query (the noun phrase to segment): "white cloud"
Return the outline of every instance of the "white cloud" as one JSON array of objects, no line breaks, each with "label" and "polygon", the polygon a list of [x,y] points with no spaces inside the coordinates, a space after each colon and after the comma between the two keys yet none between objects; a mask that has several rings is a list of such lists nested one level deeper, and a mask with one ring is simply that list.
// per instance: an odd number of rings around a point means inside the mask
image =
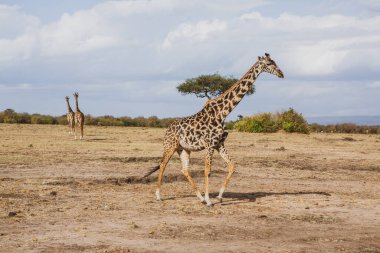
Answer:
[{"label": "white cloud", "polygon": [[361,3],[369,8],[370,10],[375,11],[379,11],[380,9],[380,2],[377,0],[361,0],[360,3]]},{"label": "white cloud", "polygon": [[347,54],[347,50],[341,50],[335,45],[334,41],[323,41],[314,45],[306,46],[297,46],[295,49],[294,47],[290,58],[284,63],[290,65],[289,70],[300,75],[323,75],[330,74],[334,73],[345,58]]},{"label": "white cloud", "polygon": [[258,12],[254,12],[241,15],[240,19],[243,25],[255,27],[255,37],[260,38],[264,37],[265,43],[269,42],[269,46],[278,51],[283,63],[285,64],[287,71],[293,75],[312,76],[321,76],[339,74],[343,71],[349,71],[369,60],[373,63],[368,67],[373,70],[379,66],[377,59],[380,55],[379,47],[380,17],[361,18],[349,16],[338,15],[316,16],[300,16],[284,13],[276,17],[266,17]]},{"label": "white cloud", "polygon": [[23,13],[21,8],[17,6],[13,6],[3,5],[0,4],[0,38],[4,38],[13,39],[25,33],[35,32],[40,26],[40,22],[38,18],[34,16]]},{"label": "white cloud", "polygon": [[54,56],[75,54],[114,46],[118,42],[117,38],[112,35],[111,32],[105,24],[106,22],[100,14],[95,12],[79,12],[72,15],[64,14],[59,21],[43,27],[40,32],[40,36],[41,50],[43,55]]},{"label": "white cloud", "polygon": [[216,19],[211,21],[207,20],[200,21],[194,24],[190,23],[185,23],[181,24],[173,31],[169,32],[165,39],[163,43],[163,48],[169,48],[177,44],[184,43],[188,43],[201,42],[208,39],[211,36],[224,31],[227,29],[227,24],[224,22]]},{"label": "white cloud", "polygon": [[[151,1],[144,0],[140,1],[109,1],[98,4],[89,9],[75,12],[71,14],[65,13],[55,22],[41,25],[38,18],[22,13],[22,9],[17,7],[1,6],[0,13],[5,13],[14,20],[20,20],[12,31],[13,35],[0,39],[0,62],[29,59],[34,56],[51,57],[85,54],[102,50],[103,55],[120,50],[127,57],[136,57],[137,51],[134,47],[144,48],[151,62],[159,62],[157,71],[172,70],[166,73],[178,71],[180,66],[198,64],[198,58],[203,58],[207,64],[216,64],[215,71],[222,69],[243,72],[256,56],[256,52],[261,55],[266,51],[274,52],[273,57],[281,62],[287,72],[293,75],[314,76],[321,76],[334,74],[354,68],[363,54],[374,60],[380,55],[375,44],[379,42],[378,33],[380,29],[380,17],[362,18],[340,15],[314,16],[301,16],[285,12],[276,17],[265,16],[258,12],[240,13],[249,5],[261,5],[261,1],[240,4],[240,10],[234,10],[237,15],[230,17],[221,17],[210,19],[195,18],[187,22],[179,22],[179,14],[173,18],[166,14],[175,12],[186,13],[186,7],[194,11],[200,8],[197,1],[184,3],[177,0],[163,0]],[[183,55],[182,62],[174,66],[160,62],[162,53],[155,52],[155,50],[175,48],[175,55]],[[206,7],[213,10],[223,10],[222,13],[226,13],[227,7],[208,3]],[[220,58],[224,58],[230,66],[217,66],[221,63]],[[159,23],[167,19],[170,26],[162,27]],[[166,51],[166,58],[174,57]],[[146,22],[147,14],[152,21]],[[377,68],[379,64],[375,64],[372,68]],[[170,27],[177,27],[170,31]],[[357,60],[350,62],[350,58]]]},{"label": "white cloud", "polygon": [[151,13],[163,11],[172,10],[176,8],[180,5],[182,6],[192,4],[190,3],[184,3],[179,0],[157,0],[153,1],[147,0],[142,0],[138,1],[108,1],[99,4],[95,6],[90,10],[93,12],[100,13],[106,16],[113,16],[115,15],[125,17],[132,15],[147,13]]},{"label": "white cloud", "polygon": [[[121,96],[127,100],[133,100],[133,95],[123,96],[119,94],[149,91],[151,97],[160,97],[164,101],[188,99],[179,95],[174,98],[176,84],[182,80],[202,74],[216,73],[240,77],[256,61],[257,56],[269,52],[285,74],[290,83],[284,83],[268,75],[259,78],[280,82],[283,87],[270,90],[276,96],[275,100],[285,96],[285,104],[304,99],[316,100],[337,92],[335,85],[318,86],[318,82],[307,82],[316,79],[325,82],[332,79],[345,80],[365,78],[372,81],[380,78],[380,16],[375,14],[367,16],[362,14],[355,16],[336,11],[334,15],[327,14],[311,16],[302,14],[299,8],[289,9],[287,4],[252,0],[233,2],[225,0],[218,1],[141,0],[137,1],[101,1],[90,8],[62,14],[58,19],[43,23],[40,18],[29,14],[28,8],[0,5],[0,82],[40,84],[51,87],[50,92],[82,88],[88,94],[101,97],[104,91]],[[269,103],[276,105],[271,97],[260,101],[262,109]],[[374,91],[379,85],[374,82],[365,88]],[[306,81],[296,86],[289,84],[300,79]],[[190,111],[199,107],[188,103]],[[375,2],[368,1],[369,6]],[[151,113],[163,115],[156,111]],[[356,88],[353,84],[350,89]]]},{"label": "white cloud", "polygon": [[0,63],[3,62],[10,63],[14,61],[15,60],[24,60],[29,58],[33,53],[36,48],[35,47],[37,39],[33,34],[25,34],[13,39],[0,39]]},{"label": "white cloud", "polygon": [[38,18],[33,16],[22,13],[20,8],[16,6],[12,6],[0,5],[0,64],[3,63],[9,64],[16,60],[24,60],[30,57],[34,53],[37,39],[36,34],[40,26],[40,22]]},{"label": "white cloud", "polygon": [[0,91],[5,92],[16,92],[22,90],[30,90],[32,89],[32,85],[28,83],[22,83],[20,84],[12,85],[0,84]]},{"label": "white cloud", "polygon": [[164,0],[152,1],[144,0],[142,1],[109,1],[96,5],[90,9],[78,11],[72,14],[64,13],[59,20],[51,23],[42,25],[37,17],[24,14],[21,8],[13,6],[0,5],[0,43],[1,47],[0,52],[0,61],[20,59],[28,59],[32,54],[32,49],[38,54],[51,57],[80,54],[97,50],[111,48],[123,44],[129,45],[137,42],[136,40],[128,37],[122,25],[128,25],[127,17],[136,15],[174,9],[179,4],[179,0]]},{"label": "white cloud", "polygon": [[375,81],[373,82],[368,84],[367,87],[372,88],[376,88],[374,89],[380,88],[380,81]]}]

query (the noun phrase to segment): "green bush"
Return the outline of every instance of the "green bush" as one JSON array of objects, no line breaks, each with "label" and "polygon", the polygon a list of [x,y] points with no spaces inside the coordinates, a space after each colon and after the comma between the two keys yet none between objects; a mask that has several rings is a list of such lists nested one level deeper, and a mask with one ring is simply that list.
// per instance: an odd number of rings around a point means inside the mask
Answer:
[{"label": "green bush", "polygon": [[234,129],[244,132],[268,133],[269,133],[278,131],[278,125],[274,116],[270,113],[260,113],[262,114],[258,114],[251,117],[247,117],[243,118],[234,124]]},{"label": "green bush", "polygon": [[12,109],[7,109],[3,111],[0,116],[0,119],[2,123],[18,123],[19,118],[17,113]]},{"label": "green bush", "polygon": [[306,121],[303,117],[302,114],[297,113],[293,108],[289,108],[288,110],[283,112],[279,114],[278,119],[278,123],[281,128],[282,129],[287,132],[293,133],[294,132],[308,134],[310,131],[308,125]]},{"label": "green bush", "polygon": [[235,121],[227,121],[229,122],[225,122],[225,127],[227,130],[231,130],[235,128],[234,127],[236,123]]},{"label": "green bush", "polygon": [[[380,126],[362,126],[349,123],[344,123],[332,125],[307,124],[303,117],[290,107],[287,111],[275,114],[268,113],[264,113],[249,117],[244,118],[238,114],[238,120],[226,122],[225,127],[228,129],[235,129],[239,131],[254,132],[275,132],[280,129],[290,132],[309,133],[309,131],[315,132],[336,133],[349,133],[372,134],[380,134]],[[134,118],[126,116],[122,117],[104,116],[94,117],[90,115],[85,115],[85,125],[116,126],[161,127],[165,128],[179,118],[165,118],[161,119],[155,116],[147,117],[138,117]],[[11,109],[6,109],[0,113],[0,123],[36,124],[52,124],[67,125],[67,119],[66,114],[61,116],[54,116],[35,114],[31,115],[27,113],[18,113]]]},{"label": "green bush", "polygon": [[57,124],[61,125],[65,125],[68,124],[67,121],[67,115],[64,115],[56,117]]},{"label": "green bush", "polygon": [[309,134],[309,129],[308,125],[306,121],[301,114],[297,113],[293,108],[289,108],[288,110],[281,113],[274,114],[268,113],[263,113],[259,114],[249,117],[245,117],[234,123],[233,128],[239,131],[245,132],[268,133],[275,132],[281,129],[287,132],[293,133],[293,132]]},{"label": "green bush", "polygon": [[34,124],[58,124],[58,121],[54,117],[47,115],[46,115],[35,114],[31,115],[31,123]]},{"label": "green bush", "polygon": [[123,126],[123,122],[118,118],[112,117],[114,116],[107,115],[105,116],[96,117],[96,125],[103,126]]}]

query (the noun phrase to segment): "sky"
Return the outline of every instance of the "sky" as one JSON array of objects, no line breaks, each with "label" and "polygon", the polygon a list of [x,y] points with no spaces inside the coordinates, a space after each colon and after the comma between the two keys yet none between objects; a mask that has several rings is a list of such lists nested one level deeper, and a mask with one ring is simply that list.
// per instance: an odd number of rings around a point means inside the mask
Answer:
[{"label": "sky", "polygon": [[228,118],[232,120],[239,115],[247,116],[262,112],[279,112],[291,107],[307,117],[330,116],[380,115],[380,0],[323,0],[319,1],[289,0],[218,0],[141,0],[129,1],[65,0],[0,0],[0,111],[10,108],[18,112],[49,114],[56,116],[66,114],[65,96],[70,96],[73,106],[73,92],[79,92],[79,103],[81,111],[90,115],[181,117],[194,114],[202,108],[206,100],[190,95],[182,96],[175,87],[185,80],[204,74],[219,74],[239,78],[255,63],[258,57],[268,52],[285,74],[285,80],[263,72],[255,82],[256,94],[245,97]]}]

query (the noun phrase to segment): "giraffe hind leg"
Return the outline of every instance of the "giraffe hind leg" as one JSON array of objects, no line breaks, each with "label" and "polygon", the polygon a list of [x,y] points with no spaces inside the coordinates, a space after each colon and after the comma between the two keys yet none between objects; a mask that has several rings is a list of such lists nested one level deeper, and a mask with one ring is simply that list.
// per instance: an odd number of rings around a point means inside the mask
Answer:
[{"label": "giraffe hind leg", "polygon": [[74,130],[74,139],[77,139],[78,130],[77,127],[78,129],[77,123],[75,123]]},{"label": "giraffe hind leg", "polygon": [[160,166],[159,172],[157,184],[156,194],[156,198],[158,201],[162,200],[161,197],[160,193],[160,189],[162,184],[163,175],[167,164],[174,153],[175,151],[175,149],[166,149],[164,152],[163,157],[160,163],[159,168]]},{"label": "giraffe hind leg", "polygon": [[80,126],[80,139],[83,139],[83,131],[84,123],[82,122]]}]

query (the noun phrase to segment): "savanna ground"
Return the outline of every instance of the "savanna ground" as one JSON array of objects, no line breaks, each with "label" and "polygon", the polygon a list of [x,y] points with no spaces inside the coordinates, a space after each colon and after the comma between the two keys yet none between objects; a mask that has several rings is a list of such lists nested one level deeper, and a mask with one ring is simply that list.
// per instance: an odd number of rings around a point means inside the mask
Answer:
[{"label": "savanna ground", "polygon": [[[231,132],[226,142],[226,146],[236,163],[237,170],[225,194],[223,203],[218,203],[215,197],[227,172],[227,167],[219,156],[215,153],[210,185],[214,207],[209,209],[198,201],[180,170],[180,162],[177,155],[172,158],[165,173],[166,177],[162,189],[163,202],[157,202],[154,197],[156,174],[147,179],[141,179],[142,175],[158,163],[161,157],[164,129],[113,127],[85,127],[85,140],[74,140],[68,135],[66,126],[0,124],[0,252],[342,252],[380,252],[380,135],[315,134],[305,135],[279,133],[273,134],[255,134]],[[203,152],[192,153],[191,172],[199,186],[203,187]]]}]

